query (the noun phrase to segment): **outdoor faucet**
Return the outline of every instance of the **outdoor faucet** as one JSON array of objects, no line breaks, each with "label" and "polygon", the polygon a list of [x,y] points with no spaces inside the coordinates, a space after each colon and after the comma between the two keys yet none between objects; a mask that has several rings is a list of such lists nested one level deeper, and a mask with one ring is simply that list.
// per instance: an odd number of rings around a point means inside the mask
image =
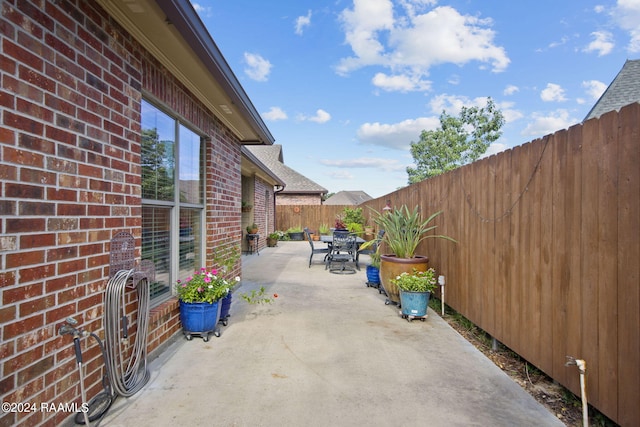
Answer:
[{"label": "outdoor faucet", "polygon": [[85,332],[80,329],[75,328],[78,322],[74,318],[68,317],[63,325],[59,329],[59,335],[73,335],[74,337],[78,337],[86,335]]}]

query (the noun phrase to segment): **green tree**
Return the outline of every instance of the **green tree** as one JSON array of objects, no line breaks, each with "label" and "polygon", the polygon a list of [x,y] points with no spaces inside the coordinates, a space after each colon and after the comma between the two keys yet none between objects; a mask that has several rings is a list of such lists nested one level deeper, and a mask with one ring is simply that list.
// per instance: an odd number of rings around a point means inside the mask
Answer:
[{"label": "green tree", "polygon": [[415,183],[440,174],[476,160],[489,148],[490,144],[498,139],[502,134],[501,129],[504,124],[504,119],[501,111],[497,109],[492,99],[488,98],[486,106],[481,108],[477,107],[462,107],[459,117],[454,117],[443,111],[440,117],[440,127],[435,130],[421,132],[420,141],[411,143],[411,152],[416,166],[407,168],[409,183]]},{"label": "green tree", "polygon": [[160,141],[157,129],[142,129],[142,136],[141,158],[142,180],[142,197],[157,200],[172,200],[174,188],[174,164],[173,145],[172,141]]}]

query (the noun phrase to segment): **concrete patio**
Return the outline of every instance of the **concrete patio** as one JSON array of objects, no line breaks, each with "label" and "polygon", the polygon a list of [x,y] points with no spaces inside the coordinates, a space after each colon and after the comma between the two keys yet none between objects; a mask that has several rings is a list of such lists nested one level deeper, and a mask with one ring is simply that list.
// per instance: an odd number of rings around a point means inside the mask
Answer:
[{"label": "concrete patio", "polygon": [[[321,256],[315,255],[312,267],[308,269],[309,245],[305,242],[279,242],[278,247],[261,250],[259,255],[243,256],[243,282],[234,299],[228,326],[222,327],[221,336],[205,342],[198,338],[188,341],[179,336],[150,366],[151,379],[144,389],[131,398],[118,398],[100,425],[108,426],[401,426],[564,426],[562,422],[536,401],[431,310],[426,322],[409,322],[399,317],[397,308],[384,304],[385,298],[374,289],[365,287],[364,256],[361,260],[362,270],[354,275],[334,275],[325,270]],[[269,295],[279,295],[272,304],[251,305],[237,296],[264,285]]]}]

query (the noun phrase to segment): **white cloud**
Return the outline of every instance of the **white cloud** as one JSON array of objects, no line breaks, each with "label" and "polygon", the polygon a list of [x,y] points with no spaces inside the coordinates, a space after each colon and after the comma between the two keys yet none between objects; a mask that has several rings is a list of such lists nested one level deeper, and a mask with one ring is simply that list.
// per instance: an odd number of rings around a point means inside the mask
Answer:
[{"label": "white cloud", "polygon": [[560,85],[552,83],[548,83],[545,89],[542,90],[540,96],[543,101],[548,102],[553,102],[551,101],[559,102],[566,101],[565,92],[563,88]]},{"label": "white cloud", "polygon": [[267,80],[272,67],[271,63],[258,54],[244,52],[244,59],[247,66],[244,70],[247,75],[252,79],[258,81],[265,81]]},{"label": "white cloud", "polygon": [[589,97],[595,100],[599,99],[604,92],[607,88],[607,85],[605,83],[595,80],[591,80],[589,81],[582,81],[582,85]]},{"label": "white cloud", "polygon": [[420,91],[428,91],[431,87],[431,82],[407,75],[392,75],[390,76],[383,73],[378,73],[373,77],[372,82],[375,86],[387,91],[397,91],[401,92]]},{"label": "white cloud", "polygon": [[498,105],[503,115],[506,124],[511,123],[524,117],[524,115],[521,111],[510,108],[510,104],[506,103],[501,103],[503,104]]},{"label": "white cloud", "polygon": [[439,117],[423,117],[415,119],[408,119],[398,123],[389,124],[385,124],[377,122],[373,123],[366,123],[360,126],[357,132],[357,136],[359,141],[364,144],[381,146],[401,150],[408,150],[412,141],[417,143],[423,130],[435,130],[439,125]]},{"label": "white cloud", "polygon": [[[431,87],[417,82],[426,82],[423,77],[428,76],[430,67],[444,63],[451,63],[462,65],[472,61],[490,63],[494,72],[504,71],[510,62],[504,49],[494,44],[495,33],[490,27],[493,21],[468,15],[462,15],[454,8],[447,6],[436,7],[425,13],[418,13],[434,1],[400,1],[394,11],[392,0],[354,0],[353,9],[344,9],[340,15],[344,30],[346,41],[355,55],[341,60],[335,70],[340,74],[345,75],[354,70],[368,66],[380,66],[390,69],[394,80],[390,82],[389,77],[381,81],[381,75],[373,80],[387,90],[424,90]],[[397,84],[400,80],[399,76],[405,76],[402,80],[403,84]],[[406,84],[413,81],[413,86]]]},{"label": "white cloud", "polygon": [[337,159],[331,160],[327,159],[323,159],[319,161],[323,165],[340,168],[372,168],[387,172],[393,171],[404,170],[406,169],[406,165],[402,165],[395,159],[383,158],[361,157],[363,158],[347,159]]},{"label": "white cloud", "polygon": [[484,154],[479,157],[481,158],[485,158],[498,153],[504,151],[509,148],[506,144],[495,142],[490,144],[489,148],[487,150]]},{"label": "white cloud", "polygon": [[579,122],[579,120],[570,117],[569,112],[564,109],[559,109],[546,115],[535,113],[532,116],[532,120],[521,133],[521,135],[529,137],[541,137],[569,127]]},{"label": "white cloud", "polygon": [[312,12],[313,11],[309,10],[306,16],[300,16],[296,19],[295,26],[295,34],[300,35],[304,34],[303,33],[304,27],[306,27],[310,25],[311,21]]},{"label": "white cloud", "polygon": [[615,45],[612,40],[613,36],[610,32],[606,31],[598,31],[590,33],[594,40],[583,50],[586,52],[597,52],[599,56],[603,56],[609,54],[613,49]]},{"label": "white cloud", "polygon": [[283,110],[279,107],[274,107],[272,106],[268,112],[262,113],[263,118],[271,121],[286,120],[288,117],[285,111]]},{"label": "white cloud", "polygon": [[630,40],[627,46],[627,50],[631,53],[636,53],[640,52],[640,0],[618,0],[613,12],[612,15],[615,21],[623,30],[629,32]]},{"label": "white cloud", "polygon": [[318,123],[324,123],[328,122],[331,118],[330,114],[324,110],[320,109],[319,108],[316,112],[315,116],[309,116],[301,115],[303,114],[298,115],[298,120],[303,121],[310,121]]},{"label": "white cloud", "polygon": [[506,97],[507,96],[511,95],[517,92],[519,92],[519,88],[517,86],[513,85],[509,85],[504,89],[503,93]]}]

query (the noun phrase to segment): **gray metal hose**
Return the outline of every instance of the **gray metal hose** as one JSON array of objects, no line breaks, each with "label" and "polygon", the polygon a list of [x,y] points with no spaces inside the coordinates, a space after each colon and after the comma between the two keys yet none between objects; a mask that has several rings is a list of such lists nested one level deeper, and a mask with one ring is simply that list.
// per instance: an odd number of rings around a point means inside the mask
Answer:
[{"label": "gray metal hose", "polygon": [[[111,384],[115,392],[124,397],[130,397],[142,388],[147,382],[150,376],[147,364],[147,350],[149,307],[150,300],[149,285],[147,278],[134,282],[133,277],[135,269],[118,271],[108,282],[105,292],[104,314],[105,340],[108,369]],[[137,289],[138,302],[137,321],[137,330],[133,347],[129,351],[125,351],[125,347],[129,340],[127,331],[129,322],[126,312],[126,291],[127,287]]]}]

